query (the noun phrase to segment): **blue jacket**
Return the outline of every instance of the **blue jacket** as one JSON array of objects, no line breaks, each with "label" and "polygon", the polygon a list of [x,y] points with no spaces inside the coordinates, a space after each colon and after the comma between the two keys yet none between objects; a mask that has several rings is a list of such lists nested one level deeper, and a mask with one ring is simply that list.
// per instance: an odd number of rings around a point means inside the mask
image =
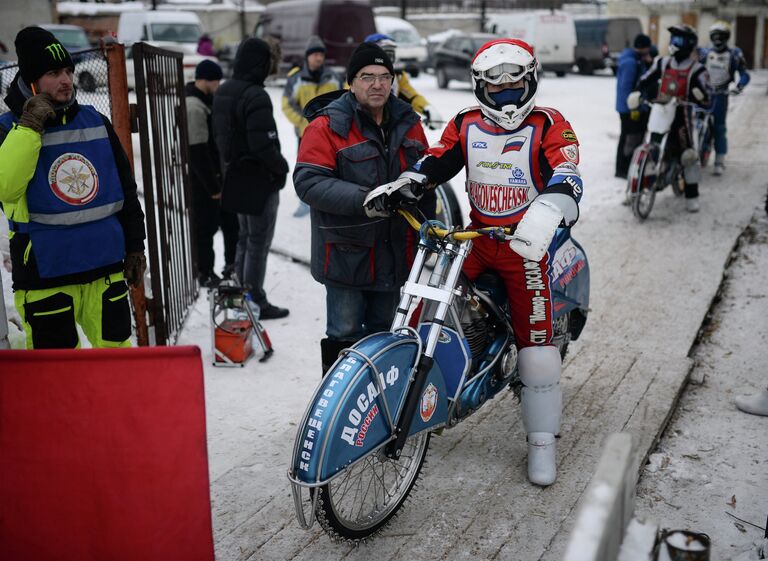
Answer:
[{"label": "blue jacket", "polygon": [[617,63],[616,80],[616,111],[620,113],[627,113],[631,111],[627,105],[627,97],[636,87],[637,81],[645,69],[645,66],[635,49],[629,47],[624,49],[620,55]]}]

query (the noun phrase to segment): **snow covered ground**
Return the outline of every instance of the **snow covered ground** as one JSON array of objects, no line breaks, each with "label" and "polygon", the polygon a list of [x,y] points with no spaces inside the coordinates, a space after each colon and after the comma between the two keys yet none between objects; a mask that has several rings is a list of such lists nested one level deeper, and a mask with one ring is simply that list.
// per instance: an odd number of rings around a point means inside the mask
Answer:
[{"label": "snow covered ground", "polygon": [[768,513],[768,418],[749,415],[737,410],[733,403],[735,396],[755,393],[768,385],[768,369],[765,364],[765,346],[768,342],[768,287],[764,281],[768,268],[768,219],[763,209],[758,209],[754,220],[745,232],[732,264],[727,269],[722,293],[703,332],[702,341],[693,354],[696,364],[689,383],[662,440],[643,471],[638,487],[636,515],[659,523],[662,527],[687,529],[708,534],[712,539],[712,559],[727,559],[751,550],[754,541],[761,541]]},{"label": "snow covered ground", "polygon": [[[649,442],[662,426],[654,407],[668,408],[666,402],[644,390],[622,402],[625,387],[616,382],[643,364],[657,372],[670,371],[667,396],[673,400],[691,365],[688,353],[713,298],[731,248],[764,196],[768,168],[762,150],[766,117],[754,109],[764,105],[768,73],[758,72],[743,96],[732,99],[730,169],[720,182],[706,172],[702,184],[702,213],[686,215],[682,201],[663,191],[649,220],[640,225],[621,204],[625,183],[612,176],[619,121],[614,109],[614,79],[609,76],[545,76],[540,83],[539,104],[558,108],[570,121],[580,141],[585,191],[575,237],[585,246],[592,268],[592,311],[581,340],[573,344],[562,382],[567,404],[558,484],[547,490],[531,489],[524,477],[524,445],[518,407],[511,395],[501,396],[473,418],[433,442],[421,489],[400,518],[373,544],[356,549],[331,543],[317,528],[302,533],[292,516],[292,501],[286,476],[297,423],[320,377],[319,340],[325,335],[324,289],[313,281],[305,264],[272,254],[265,284],[271,301],[292,311],[287,319],[265,322],[276,351],[267,364],[253,360],[240,370],[211,367],[208,304],[203,294],[191,312],[178,344],[199,344],[205,357],[209,457],[217,559],[511,559],[558,559],[574,505],[599,456],[602,433],[629,429],[614,410],[634,408]],[[764,373],[759,341],[750,345],[731,327],[711,354],[696,354],[695,379],[707,367],[706,384],[689,387],[675,422],[644,474],[639,490],[638,510],[666,527],[679,526],[710,533],[720,560],[747,548],[758,530],[748,527],[743,535],[723,511],[763,525],[768,499],[765,420],[734,413],[730,403],[733,392],[747,392]],[[298,201],[290,182],[282,192],[274,249],[303,261],[309,258],[309,218],[292,217]],[[438,90],[433,77],[425,74],[412,82],[447,118],[474,101],[468,84],[453,82],[451,90]],[[296,143],[292,127],[280,112],[280,88],[270,88],[284,154],[289,162],[295,161]],[[765,325],[765,315],[744,304],[744,296],[737,296],[741,326]],[[462,202],[463,174],[451,181]],[[6,301],[10,301],[10,279],[3,277]],[[737,509],[721,502],[737,494]],[[712,340],[725,326],[714,321]],[[765,260],[755,266],[764,275],[768,264]],[[431,141],[439,139],[439,131],[427,131]],[[751,289],[766,283],[749,280]],[[217,268],[221,268],[221,237]]]}]

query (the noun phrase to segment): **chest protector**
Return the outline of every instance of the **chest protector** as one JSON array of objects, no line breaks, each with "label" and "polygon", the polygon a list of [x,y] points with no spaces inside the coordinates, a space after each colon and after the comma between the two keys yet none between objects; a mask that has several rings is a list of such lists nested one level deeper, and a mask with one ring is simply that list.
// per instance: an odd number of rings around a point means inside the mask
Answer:
[{"label": "chest protector", "polygon": [[707,53],[706,62],[706,66],[712,87],[716,90],[724,91],[727,87],[731,80],[731,53],[729,49],[722,52],[718,52],[711,50]]},{"label": "chest protector", "polygon": [[[45,129],[36,169],[26,191],[26,199],[29,215],[29,223],[10,222],[11,231],[29,234],[39,273],[42,278],[50,278],[87,271],[116,263],[123,259],[125,250],[124,233],[115,214],[123,208],[123,192],[107,130],[100,114],[92,106],[81,106],[71,123]],[[13,114],[9,112],[0,116],[0,125],[7,129],[11,128],[16,120]]]},{"label": "chest protector", "polygon": [[487,225],[510,225],[518,222],[529,205],[544,186],[544,181],[541,177],[538,164],[542,130],[527,119],[518,130],[511,131],[489,124],[478,113],[466,116],[462,124],[462,147],[465,155],[467,175],[466,188],[472,209],[471,216],[473,221]]},{"label": "chest protector", "polygon": [[689,65],[687,68],[675,69],[668,63],[663,73],[660,88],[660,94],[665,94],[670,97],[676,97],[682,100],[687,99],[688,85],[693,65]]}]

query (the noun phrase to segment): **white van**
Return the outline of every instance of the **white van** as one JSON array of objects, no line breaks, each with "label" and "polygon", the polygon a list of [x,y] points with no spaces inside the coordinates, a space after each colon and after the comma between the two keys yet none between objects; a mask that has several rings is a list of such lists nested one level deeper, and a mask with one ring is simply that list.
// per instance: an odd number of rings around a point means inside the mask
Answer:
[{"label": "white van", "polygon": [[571,69],[575,61],[576,33],[574,21],[570,14],[559,10],[537,10],[535,11],[488,14],[486,26],[487,31],[506,37],[524,40],[534,46],[534,52],[540,64],[543,69],[555,72],[558,76],[562,76]]},{"label": "white van", "polygon": [[416,77],[426,66],[428,55],[426,40],[421,37],[415,27],[407,21],[400,18],[387,16],[375,16],[376,31],[390,36],[397,43],[396,55],[398,67],[403,68],[412,76]]},{"label": "white van", "polygon": [[[204,34],[202,24],[198,15],[193,12],[177,11],[147,11],[143,12],[125,12],[120,15],[118,26],[118,40],[127,47],[127,58],[132,59],[130,48],[133,43],[141,41],[159,47],[184,53],[183,64],[185,82],[194,79],[195,68],[199,62],[209,57],[202,56],[197,54],[198,39]],[[127,60],[128,88],[134,88],[134,68],[132,60]]]}]

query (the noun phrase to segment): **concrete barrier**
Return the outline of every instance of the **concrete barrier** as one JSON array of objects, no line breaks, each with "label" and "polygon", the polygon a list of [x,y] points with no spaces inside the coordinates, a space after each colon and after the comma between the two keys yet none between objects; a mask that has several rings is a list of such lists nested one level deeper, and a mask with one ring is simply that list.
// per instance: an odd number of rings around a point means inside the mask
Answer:
[{"label": "concrete barrier", "polygon": [[569,541],[563,561],[615,561],[618,556],[625,530],[631,518],[634,507],[634,496],[638,473],[633,446],[632,434],[626,433],[613,433],[606,440],[603,452],[594,475],[580,500],[576,522]]}]

